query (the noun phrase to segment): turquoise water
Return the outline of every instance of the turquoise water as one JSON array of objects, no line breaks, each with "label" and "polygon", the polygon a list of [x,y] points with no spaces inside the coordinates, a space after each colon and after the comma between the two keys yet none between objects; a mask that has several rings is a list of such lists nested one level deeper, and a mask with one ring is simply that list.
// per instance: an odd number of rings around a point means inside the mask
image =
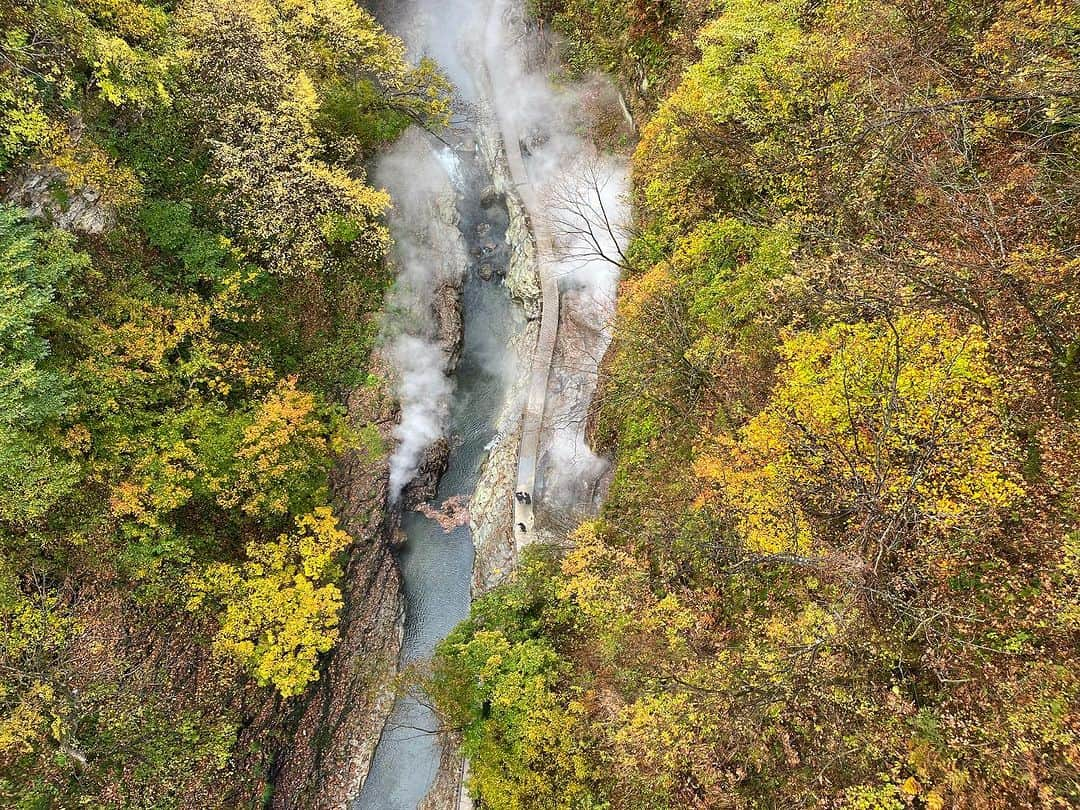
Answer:
[{"label": "turquoise water", "polygon": [[[455,184],[460,228],[470,252],[470,266],[466,269],[462,292],[463,341],[460,361],[456,370],[449,431],[452,449],[433,504],[437,507],[450,497],[472,495],[488,445],[495,436],[495,422],[504,398],[506,379],[504,368],[506,347],[521,322],[498,275],[486,282],[478,275],[479,258],[473,255],[482,249],[496,267],[505,252],[506,209],[502,205],[480,206],[481,192],[490,181],[478,160],[465,149],[458,156]],[[406,607],[401,667],[429,659],[437,643],[468,615],[474,550],[468,525],[445,533],[438,524],[416,512],[406,512],[401,521],[407,539],[399,555]],[[429,790],[435,778],[441,753],[436,733],[438,723],[423,694],[417,690],[398,699],[376,749],[368,777],[359,796],[351,803],[352,810],[414,810]]]}]

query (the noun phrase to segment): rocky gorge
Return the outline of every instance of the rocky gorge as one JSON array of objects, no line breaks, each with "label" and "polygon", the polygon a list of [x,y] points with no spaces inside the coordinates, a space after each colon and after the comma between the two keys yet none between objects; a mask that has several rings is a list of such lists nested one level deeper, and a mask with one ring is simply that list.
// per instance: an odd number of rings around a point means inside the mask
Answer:
[{"label": "rocky gorge", "polygon": [[[413,56],[439,55],[458,89],[457,113],[451,129],[435,137],[412,129],[381,162],[375,174],[396,200],[392,221],[398,282],[390,296],[381,354],[396,398],[378,432],[392,449],[390,457],[369,468],[347,460],[339,470],[355,489],[363,479],[379,491],[360,500],[378,505],[356,529],[368,540],[351,561],[343,639],[302,714],[296,742],[279,764],[275,807],[448,808],[470,806],[462,783],[465,769],[452,732],[443,731],[411,680],[422,668],[433,644],[466,614],[470,595],[481,594],[511,574],[524,544],[563,532],[569,517],[594,509],[606,465],[586,448],[584,428],[613,309],[617,267],[579,250],[564,237],[538,247],[537,218],[556,188],[579,182],[578,154],[592,149],[564,130],[588,117],[575,90],[556,98],[545,77],[559,65],[518,5],[462,2],[453,58],[441,52],[447,32],[434,32],[431,11],[421,2],[383,11],[384,24],[404,38]],[[560,287],[565,288],[569,316],[542,360],[548,408],[540,407],[538,477],[555,497],[526,534],[514,527],[524,406],[536,381],[534,366],[544,305],[558,322]],[[409,570],[428,557],[431,538],[444,545],[431,558],[438,567],[467,554],[464,588],[431,619],[430,593],[408,595]],[[498,96],[530,95],[537,104],[524,117],[517,98],[509,110],[496,111]],[[478,400],[468,381],[475,368],[490,379]],[[492,333],[482,314],[485,310],[504,322]],[[423,625],[434,621],[440,630],[430,639]],[[554,296],[541,293],[546,271]],[[538,192],[522,193],[523,184],[536,181]],[[481,413],[461,415],[482,401]],[[430,362],[416,363],[427,351]]]}]

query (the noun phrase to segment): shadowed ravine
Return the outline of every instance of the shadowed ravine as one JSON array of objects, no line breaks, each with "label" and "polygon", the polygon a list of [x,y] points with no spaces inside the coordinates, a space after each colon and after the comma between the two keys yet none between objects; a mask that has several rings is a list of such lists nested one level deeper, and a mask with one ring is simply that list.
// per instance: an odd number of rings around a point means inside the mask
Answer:
[{"label": "shadowed ravine", "polygon": [[[390,302],[407,312],[389,352],[398,372],[402,413],[398,448],[391,460],[391,483],[405,484],[418,469],[421,449],[445,434],[451,451],[434,499],[421,510],[430,515],[451,501],[468,504],[480,486],[486,495],[473,518],[447,530],[423,514],[406,510],[401,521],[406,540],[399,557],[406,607],[400,669],[428,662],[436,645],[469,613],[470,583],[486,588],[512,570],[522,546],[545,536],[545,522],[553,528],[595,508],[597,484],[607,465],[586,447],[584,425],[613,310],[617,268],[574,237],[555,232],[546,207],[564,191],[603,194],[610,211],[619,211],[626,170],[617,163],[599,186],[580,185],[601,160],[578,134],[586,124],[584,94],[571,86],[553,87],[547,54],[529,42],[534,33],[514,0],[410,0],[384,3],[379,12],[387,28],[404,37],[413,60],[425,55],[436,60],[455,86],[457,120],[444,139],[405,138],[380,165],[396,205],[390,219],[399,271],[398,293]],[[396,701],[353,810],[414,810],[430,791],[440,771],[439,723],[418,689]],[[462,348],[455,368],[443,335],[429,323],[433,286],[462,277]],[[448,245],[447,226],[424,219],[433,215],[446,220],[446,207],[429,201],[452,186],[466,267],[447,267],[448,256],[460,253],[460,244]],[[492,479],[484,457],[499,458],[512,440],[514,463]],[[522,309],[514,305],[501,277],[509,268],[514,294],[540,323],[526,332]],[[560,333],[560,291],[567,292],[575,328]],[[442,772],[437,793],[444,804],[448,775]],[[500,530],[478,529],[479,517]],[[515,500],[512,492],[525,490],[532,498]],[[492,170],[506,195],[495,192]],[[474,539],[480,552],[474,576]],[[443,169],[432,172],[433,153]]]},{"label": "shadowed ravine", "polygon": [[[454,380],[448,432],[452,450],[432,504],[437,510],[449,499],[472,494],[487,447],[495,434],[495,421],[504,398],[505,374],[502,355],[514,329],[521,329],[521,317],[516,317],[509,296],[497,275],[485,281],[480,269],[493,253],[500,257],[507,223],[506,210],[496,201],[481,205],[482,192],[490,180],[470,144],[457,150],[451,178],[457,197],[458,225],[469,254],[462,287],[462,349]],[[429,659],[437,643],[468,614],[473,556],[472,540],[468,523],[445,531],[437,522],[413,510],[402,515],[402,528],[406,537],[399,559],[404,584],[406,610],[400,668]],[[432,785],[440,758],[437,720],[419,692],[399,698],[385,727],[362,790],[351,807],[373,810],[414,809]],[[450,149],[438,144],[446,164]]]}]

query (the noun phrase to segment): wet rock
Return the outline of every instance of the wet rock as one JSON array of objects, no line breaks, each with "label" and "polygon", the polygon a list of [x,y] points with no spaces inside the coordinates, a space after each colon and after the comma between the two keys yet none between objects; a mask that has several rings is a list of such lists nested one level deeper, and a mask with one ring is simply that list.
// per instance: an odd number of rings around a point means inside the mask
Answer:
[{"label": "wet rock", "polygon": [[462,333],[461,288],[461,280],[456,279],[443,283],[437,288],[433,297],[432,306],[440,348],[447,358],[446,367],[448,374],[452,373],[456,367],[460,358]]},{"label": "wet rock", "polygon": [[434,499],[436,494],[439,480],[446,468],[451,447],[447,437],[440,437],[426,450],[414,477],[402,492],[402,505],[405,510],[414,510],[421,504]]},{"label": "wet rock", "polygon": [[490,263],[485,262],[480,264],[477,271],[480,278],[485,281],[489,281],[493,278],[495,273],[494,269]]},{"label": "wet rock", "polygon": [[550,138],[549,134],[539,126],[535,126],[519,140],[519,146],[523,155],[530,156],[545,144]]},{"label": "wet rock", "polygon": [[502,192],[494,185],[489,185],[482,190],[480,197],[480,205],[485,209],[490,208],[502,202],[503,198]]}]

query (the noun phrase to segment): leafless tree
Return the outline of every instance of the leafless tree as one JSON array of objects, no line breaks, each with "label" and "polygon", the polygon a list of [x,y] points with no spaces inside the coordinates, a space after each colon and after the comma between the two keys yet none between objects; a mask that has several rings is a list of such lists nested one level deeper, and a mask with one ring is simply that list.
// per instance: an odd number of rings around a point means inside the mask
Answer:
[{"label": "leafless tree", "polygon": [[585,263],[600,259],[626,271],[630,266],[624,247],[635,236],[629,223],[618,218],[615,207],[621,207],[617,199],[613,199],[615,170],[605,164],[598,155],[580,159],[574,169],[547,189],[548,215],[563,259]]}]

